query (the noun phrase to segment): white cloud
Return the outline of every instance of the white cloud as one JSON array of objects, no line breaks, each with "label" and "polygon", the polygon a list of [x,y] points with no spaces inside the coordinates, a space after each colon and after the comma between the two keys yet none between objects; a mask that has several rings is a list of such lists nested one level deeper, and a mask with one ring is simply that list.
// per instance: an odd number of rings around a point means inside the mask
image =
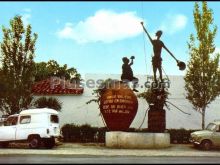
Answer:
[{"label": "white cloud", "polygon": [[26,25],[30,24],[31,13],[31,9],[29,8],[24,8],[23,10],[24,14],[22,14],[22,19],[24,26],[28,26]]},{"label": "white cloud", "polygon": [[30,22],[31,14],[26,14],[28,13],[22,15],[22,20],[24,24],[24,26],[28,26],[26,25],[30,24]]},{"label": "white cloud", "polygon": [[87,18],[83,21],[78,22],[77,24],[67,23],[66,22],[65,27],[57,32],[58,37],[62,38],[75,40],[76,42],[81,43],[95,42],[99,41],[107,43],[115,42],[114,41],[136,36],[142,32],[142,28],[140,24],[141,18],[137,16],[135,12],[131,12],[117,13],[113,11],[109,10],[99,10],[92,16]]},{"label": "white cloud", "polygon": [[220,55],[220,48],[218,47],[216,47],[214,53],[212,54],[216,54],[219,53]]},{"label": "white cloud", "polygon": [[30,8],[26,8],[22,10],[26,12],[31,12],[31,9]]},{"label": "white cloud", "polygon": [[187,19],[188,21],[187,17],[181,14],[176,14],[178,15],[167,15],[166,19],[163,21],[160,27],[160,29],[166,33],[171,34],[173,34],[185,28],[185,27],[187,23]]}]

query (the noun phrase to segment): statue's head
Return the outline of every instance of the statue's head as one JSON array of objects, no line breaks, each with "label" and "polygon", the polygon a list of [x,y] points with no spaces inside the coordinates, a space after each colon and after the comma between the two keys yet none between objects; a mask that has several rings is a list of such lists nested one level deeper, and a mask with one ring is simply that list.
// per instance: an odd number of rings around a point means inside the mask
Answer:
[{"label": "statue's head", "polygon": [[123,57],[122,60],[125,64],[129,63],[129,59],[127,57]]},{"label": "statue's head", "polygon": [[157,38],[158,37],[162,37],[161,36],[163,32],[160,30],[159,29],[156,33]]}]

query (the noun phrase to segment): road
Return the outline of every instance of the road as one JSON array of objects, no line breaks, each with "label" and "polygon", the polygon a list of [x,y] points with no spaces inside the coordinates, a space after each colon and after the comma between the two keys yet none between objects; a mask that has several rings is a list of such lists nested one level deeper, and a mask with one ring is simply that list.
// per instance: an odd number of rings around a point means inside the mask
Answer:
[{"label": "road", "polygon": [[152,164],[156,163],[165,164],[171,164],[186,163],[191,163],[189,164],[196,163],[204,164],[211,163],[219,163],[220,161],[220,157],[148,157],[126,156],[107,156],[109,157],[103,156],[89,156],[81,155],[83,156],[69,155],[62,155],[64,156],[59,155],[55,156],[47,155],[10,155],[6,156],[0,156],[0,163],[3,164],[47,164],[51,163],[56,164],[105,164],[114,164],[118,163],[123,164]]},{"label": "road", "polygon": [[118,163],[123,164],[143,164],[150,163],[148,164],[159,163],[169,164],[184,163],[196,163],[200,164],[211,163],[220,163],[220,154],[219,149],[214,149],[210,151],[205,151],[196,149],[190,144],[172,144],[170,147],[161,149],[122,149],[108,148],[103,145],[105,144],[87,143],[65,143],[57,146],[52,149],[46,149],[42,148],[38,149],[29,149],[27,144],[18,144],[20,145],[13,144],[5,149],[0,149],[0,164],[50,164],[48,163],[57,164],[108,164],[114,164]]}]

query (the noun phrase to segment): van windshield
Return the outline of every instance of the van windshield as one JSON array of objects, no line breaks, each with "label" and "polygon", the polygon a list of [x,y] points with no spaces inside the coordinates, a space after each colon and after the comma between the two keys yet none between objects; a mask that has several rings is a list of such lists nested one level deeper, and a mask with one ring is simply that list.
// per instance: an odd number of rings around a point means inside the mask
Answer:
[{"label": "van windshield", "polygon": [[51,123],[59,123],[59,119],[57,115],[51,115],[50,119]]}]

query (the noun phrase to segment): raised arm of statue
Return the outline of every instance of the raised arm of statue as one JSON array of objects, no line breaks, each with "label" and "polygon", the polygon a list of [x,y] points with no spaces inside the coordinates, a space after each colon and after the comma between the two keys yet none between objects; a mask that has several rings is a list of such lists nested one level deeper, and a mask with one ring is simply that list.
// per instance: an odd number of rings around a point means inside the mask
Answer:
[{"label": "raised arm of statue", "polygon": [[143,24],[143,22],[141,22],[141,24],[143,28],[143,29],[146,33],[148,37],[152,44],[153,46],[153,41],[151,37],[145,28]]},{"label": "raised arm of statue", "polygon": [[129,66],[133,65],[133,59],[131,59],[131,61],[129,65],[131,65]]}]

